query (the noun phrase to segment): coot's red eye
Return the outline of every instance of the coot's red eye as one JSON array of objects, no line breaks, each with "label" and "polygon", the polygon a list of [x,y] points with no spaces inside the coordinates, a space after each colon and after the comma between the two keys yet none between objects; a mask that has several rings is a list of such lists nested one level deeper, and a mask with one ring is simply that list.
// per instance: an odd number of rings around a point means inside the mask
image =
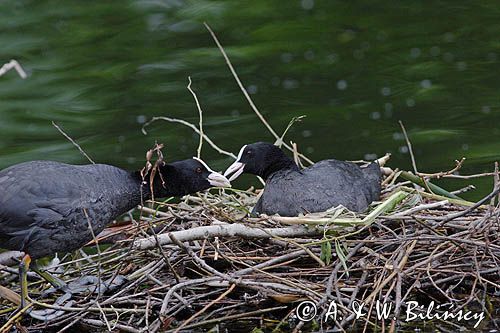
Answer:
[{"label": "coot's red eye", "polygon": [[196,173],[202,173],[202,169],[203,168],[200,167],[196,168]]}]

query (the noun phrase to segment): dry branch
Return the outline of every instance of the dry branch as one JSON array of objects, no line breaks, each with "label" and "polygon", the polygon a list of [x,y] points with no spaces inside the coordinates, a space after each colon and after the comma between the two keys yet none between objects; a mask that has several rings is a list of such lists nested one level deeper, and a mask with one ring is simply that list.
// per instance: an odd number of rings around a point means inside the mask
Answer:
[{"label": "dry branch", "polygon": [[10,62],[6,63],[0,67],[0,76],[1,76],[8,72],[9,70],[14,69],[15,69],[18,74],[22,79],[26,79],[27,78],[27,74],[26,73],[20,64],[15,60],[11,60]]},{"label": "dry branch", "polygon": [[[322,230],[317,230],[302,226],[295,227],[275,228],[260,228],[250,227],[243,224],[223,224],[207,226],[202,226],[195,228],[174,232],[172,233],[178,240],[183,242],[187,241],[200,240],[207,238],[220,237],[230,237],[253,238],[257,239],[277,237],[285,238],[286,237],[299,237],[323,234]],[[149,249],[157,246],[154,236],[146,239],[141,239],[134,242],[134,247],[140,249]],[[159,245],[165,245],[173,243],[168,234],[158,235]]]}]

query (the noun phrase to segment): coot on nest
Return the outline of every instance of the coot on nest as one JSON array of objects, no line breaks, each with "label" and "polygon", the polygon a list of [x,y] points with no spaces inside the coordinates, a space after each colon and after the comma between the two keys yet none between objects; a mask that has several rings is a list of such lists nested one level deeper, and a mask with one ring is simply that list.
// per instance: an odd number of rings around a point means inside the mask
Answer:
[{"label": "coot on nest", "polygon": [[266,183],[263,193],[253,210],[253,213],[276,214],[283,216],[296,216],[302,213],[320,212],[335,206],[342,205],[352,211],[361,212],[367,209],[370,203],[379,199],[381,188],[381,172],[378,163],[374,162],[363,168],[353,163],[331,159],[320,161],[309,167],[302,170],[276,146],[270,143],[260,142],[249,144],[242,147],[235,162],[224,172],[225,177],[231,174],[230,182],[243,173],[253,174],[262,177]]},{"label": "coot on nest", "polygon": [[[60,251],[67,252],[80,248],[92,239],[89,223],[95,235],[102,231],[106,225],[120,215],[141,203],[141,186],[142,178],[140,172],[129,172],[113,166],[103,164],[81,165],[72,165],[49,161],[32,161],[15,165],[0,171],[0,247],[8,249],[22,251],[34,258],[44,257]],[[158,198],[183,195],[207,189],[213,186],[229,186],[229,182],[224,176],[209,169],[201,160],[189,159],[161,165],[154,179],[153,186],[154,196]],[[142,187],[143,199],[151,198],[149,182]],[[148,174],[144,179],[148,182],[150,178]]]},{"label": "coot on nest", "polygon": [[83,246],[93,239],[90,224],[95,235],[102,231],[106,225],[120,215],[141,203],[141,191],[143,200],[149,199],[153,193],[155,198],[184,195],[207,189],[213,186],[230,186],[229,181],[222,175],[211,170],[202,160],[196,158],[170,163],[161,162],[153,177],[151,194],[150,179],[151,171],[143,178],[140,171],[129,172],[113,166],[103,164],[81,165],[72,165],[50,161],[34,161],[17,164],[0,171],[0,248],[22,251],[26,253],[21,266],[21,273],[26,270],[32,257],[36,259],[60,252],[72,251]]}]

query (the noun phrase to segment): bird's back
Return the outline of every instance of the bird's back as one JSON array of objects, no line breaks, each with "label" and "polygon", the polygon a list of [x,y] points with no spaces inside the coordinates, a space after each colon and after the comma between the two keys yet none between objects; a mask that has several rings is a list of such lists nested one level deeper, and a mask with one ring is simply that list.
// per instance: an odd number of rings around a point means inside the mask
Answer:
[{"label": "bird's back", "polygon": [[34,257],[42,257],[58,251],[69,251],[80,247],[92,239],[89,224],[96,233],[100,232],[104,226],[117,216],[135,205],[140,192],[137,183],[128,172],[112,166],[99,164],[78,166],[49,161],[33,161],[15,165],[0,171],[0,247],[25,251]]},{"label": "bird's back", "polygon": [[324,211],[335,206],[342,205],[351,210],[360,212],[365,210],[372,201],[379,199],[381,174],[378,164],[373,163],[363,169],[353,163],[331,159],[321,161],[301,171],[286,170],[277,172],[268,179],[262,196],[254,210],[260,213],[273,214],[277,213],[283,216],[295,216],[301,213]]}]

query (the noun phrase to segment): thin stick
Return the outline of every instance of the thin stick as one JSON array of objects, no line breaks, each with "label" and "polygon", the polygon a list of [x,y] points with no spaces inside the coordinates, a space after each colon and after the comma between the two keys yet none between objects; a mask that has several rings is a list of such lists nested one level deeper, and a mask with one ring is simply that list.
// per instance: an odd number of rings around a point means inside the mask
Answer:
[{"label": "thin stick", "polygon": [[273,129],[262,115],[253,102],[253,101],[247,92],[237,74],[232,64],[222,46],[217,37],[208,24],[204,23],[205,26],[210,33],[212,37],[217,45],[225,60],[232,74],[245,97],[253,110],[272,135],[274,136],[276,140],[280,139],[279,135]]},{"label": "thin stick", "polygon": [[486,177],[494,176],[494,172],[489,172],[487,173],[476,174],[470,175],[458,175],[452,174],[444,175],[441,177],[445,178],[464,179],[472,179]]},{"label": "thin stick", "polygon": [[201,158],[201,152],[203,141],[203,120],[202,113],[203,113],[198,99],[196,94],[195,93],[191,88],[191,82],[192,84],[191,78],[192,77],[188,76],[188,80],[189,82],[187,88],[190,91],[194,98],[199,114],[199,145],[197,151],[197,158]]},{"label": "thin stick", "polygon": [[13,316],[3,325],[0,328],[0,333],[5,333],[9,332],[14,323],[21,318],[26,311],[32,307],[32,304],[28,304],[27,306],[21,309]]},{"label": "thin stick", "polygon": [[403,132],[407,145],[410,155],[412,163],[413,169],[416,175],[418,173],[415,158],[413,152],[411,143],[409,139],[405,128],[401,120],[400,119],[399,123]]},{"label": "thin stick", "polygon": [[293,149],[294,162],[299,166],[299,167],[304,168],[304,166],[301,162],[301,161],[299,157],[299,153],[298,151],[297,144],[293,142],[290,142]]},{"label": "thin stick", "polygon": [[444,219],[440,222],[439,227],[443,226],[448,222],[459,217],[466,215],[470,213],[484,204],[494,197],[498,194],[500,193],[500,187],[495,187],[493,191],[488,195],[470,207],[465,210],[461,211],[460,212],[447,215]]},{"label": "thin stick", "polygon": [[26,73],[22,67],[16,60],[12,59],[10,62],[6,63],[1,67],[0,68],[0,76],[4,75],[6,73],[10,70],[14,68],[22,79],[26,79],[27,78],[27,74]]},{"label": "thin stick", "polygon": [[289,129],[297,122],[303,121],[301,120],[307,116],[305,115],[300,115],[302,116],[294,117],[292,118],[283,132],[280,138],[276,140],[277,141],[273,144],[281,148],[284,142],[284,138]]},{"label": "thin stick", "polygon": [[[217,45],[225,60],[233,76],[245,97],[253,110],[261,121],[273,136],[274,136],[275,140],[280,140],[280,136],[276,133],[257,108],[253,102],[253,101],[247,92],[237,74],[233,66],[221,44],[215,34],[207,23],[203,23],[211,35]],[[314,165],[314,162],[302,154],[299,153],[299,156],[309,163]],[[293,151],[292,147],[283,142],[283,146],[287,148],[289,151]]]},{"label": "thin stick", "polygon": [[226,296],[235,288],[236,284],[231,284],[231,286],[223,293],[218,297],[205,306],[200,310],[194,314],[180,325],[175,331],[174,333],[175,333],[179,332],[182,328],[189,324],[192,320],[202,314],[209,308],[218,302]]},{"label": "thin stick", "polygon": [[388,277],[381,282],[365,300],[366,303],[370,302],[378,293],[385,285],[391,281],[404,267],[405,266],[410,255],[418,240],[414,240],[407,248],[403,257],[400,261],[397,267],[398,269],[393,271]]},{"label": "thin stick", "polygon": [[[134,328],[130,326],[114,323],[113,326],[114,326],[114,330],[112,331],[119,330],[124,332],[139,333],[144,331],[140,330]],[[102,327],[106,327],[106,324],[101,321],[102,320],[88,319],[82,319],[81,321],[86,324],[94,326]]]},{"label": "thin stick", "polygon": [[470,184],[465,187],[454,191],[452,191],[449,193],[456,195],[468,192],[468,191],[475,190],[476,188],[474,185]]},{"label": "thin stick", "polygon": [[[500,182],[499,165],[497,161],[496,161],[494,165],[494,187],[496,188],[500,188]],[[500,203],[500,193],[497,197],[497,204]],[[494,204],[495,198],[492,198],[492,206],[494,206]]]},{"label": "thin stick", "polygon": [[459,170],[462,166],[464,162],[467,159],[463,156],[461,160],[455,160],[456,166],[450,170],[445,172],[433,173],[420,173],[422,172],[416,173],[416,174],[421,177],[432,178],[438,178],[438,179],[452,174]]},{"label": "thin stick", "polygon": [[[142,130],[143,134],[147,135],[146,127],[152,123],[156,121],[161,120],[173,123],[179,123],[193,129],[196,133],[200,134],[200,130],[194,125],[184,120],[175,118],[165,117],[154,117],[143,125]],[[204,140],[214,149],[219,153],[224,155],[229,156],[236,160],[237,156],[232,153],[222,149],[215,144],[207,135],[203,133],[202,135]]]},{"label": "thin stick", "polygon": [[428,204],[422,204],[418,206],[413,207],[401,212],[396,213],[392,215],[387,216],[387,218],[393,218],[405,216],[409,216],[417,212],[424,210],[437,208],[442,207],[450,203],[447,199],[442,201],[435,202]]},{"label": "thin stick", "polygon": [[87,208],[83,208],[83,211],[88,223],[88,228],[95,243],[98,256],[97,259],[97,271],[98,277],[97,275],[98,280],[97,287],[98,294],[96,299],[95,302],[97,305],[99,309],[101,307],[100,306],[97,301],[104,291],[102,290],[101,281],[101,274],[102,270],[101,268],[102,254],[98,240],[93,230],[93,227],[87,212]]},{"label": "thin stick", "polygon": [[229,322],[232,320],[247,317],[251,317],[262,314],[268,312],[276,311],[286,309],[286,306],[279,306],[275,307],[263,309],[247,312],[240,313],[212,319],[197,323],[192,324],[184,327],[184,329],[189,329],[207,325],[207,326],[215,323],[224,322],[224,321]]},{"label": "thin stick", "polygon": [[70,311],[74,312],[87,311],[113,313],[145,313],[146,309],[137,309],[121,308],[111,307],[107,308],[91,307],[93,306],[87,307],[60,306],[55,305],[41,302],[35,300],[31,300],[34,304],[45,308],[66,311]]},{"label": "thin stick", "polygon": [[52,120],[52,125],[64,136],[80,151],[80,153],[84,155],[92,164],[96,164],[73,139],[62,130],[62,128],[53,121]]}]

